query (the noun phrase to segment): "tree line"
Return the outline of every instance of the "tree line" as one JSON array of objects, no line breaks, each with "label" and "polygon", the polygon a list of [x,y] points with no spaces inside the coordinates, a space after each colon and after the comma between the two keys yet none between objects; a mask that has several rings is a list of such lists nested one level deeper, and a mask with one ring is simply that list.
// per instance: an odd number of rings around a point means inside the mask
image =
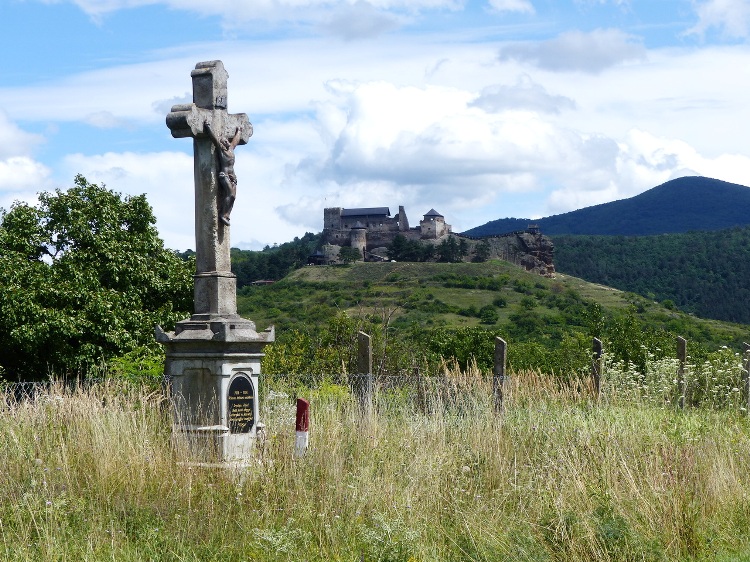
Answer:
[{"label": "tree line", "polygon": [[664,304],[701,317],[750,324],[750,227],[740,227],[720,231],[696,232],[647,236],[554,236],[556,271],[579,277],[589,281],[636,293]]}]

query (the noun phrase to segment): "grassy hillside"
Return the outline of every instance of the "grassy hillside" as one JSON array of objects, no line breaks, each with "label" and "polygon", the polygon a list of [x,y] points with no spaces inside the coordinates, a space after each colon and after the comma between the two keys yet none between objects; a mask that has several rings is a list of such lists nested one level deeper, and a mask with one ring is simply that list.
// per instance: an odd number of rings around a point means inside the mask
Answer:
[{"label": "grassy hillside", "polygon": [[[500,260],[478,264],[400,263],[359,263],[349,266],[324,267],[312,266],[297,270],[275,285],[243,288],[238,297],[239,313],[256,321],[261,328],[274,323],[282,343],[287,332],[305,333],[311,362],[316,351],[340,337],[330,322],[343,316],[352,320],[345,329],[379,333],[393,345],[401,344],[405,347],[390,354],[410,357],[399,364],[429,362],[431,357],[456,358],[465,364],[473,357],[485,365],[491,362],[490,341],[495,334],[509,341],[516,367],[545,368],[549,370],[584,369],[593,336],[606,340],[619,359],[644,364],[648,353],[673,356],[675,335],[689,338],[694,355],[727,345],[739,350],[747,334],[745,326],[695,318],[639,296],[563,274],[548,280]],[[340,356],[330,367],[340,369],[342,362],[353,368],[351,360]],[[578,357],[573,363],[560,363],[568,354]]]},{"label": "grassy hillside", "polygon": [[487,236],[525,229],[531,221],[537,224],[545,235],[648,235],[665,233],[686,232],[693,230],[717,230],[750,224],[750,188],[740,185],[703,177],[684,177],[669,181],[631,198],[598,205],[558,215],[537,219],[499,219],[468,230],[466,234],[474,236]]}]

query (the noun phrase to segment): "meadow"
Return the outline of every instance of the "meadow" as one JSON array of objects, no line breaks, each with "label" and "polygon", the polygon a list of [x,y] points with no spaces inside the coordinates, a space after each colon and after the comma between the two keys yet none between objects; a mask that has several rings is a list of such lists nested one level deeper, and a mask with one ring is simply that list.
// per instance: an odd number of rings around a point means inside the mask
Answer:
[{"label": "meadow", "polygon": [[[69,390],[53,383],[30,400],[15,401],[8,386],[0,400],[0,558],[7,560],[340,560],[345,561],[528,560],[750,560],[750,496],[746,488],[750,466],[750,426],[740,398],[742,372],[737,356],[728,350],[712,364],[692,366],[689,381],[695,392],[684,411],[675,406],[674,362],[654,359],[644,375],[609,361],[598,400],[584,377],[561,384],[559,378],[532,371],[512,372],[505,383],[504,412],[495,413],[489,372],[445,366],[440,375],[422,378],[417,385],[380,378],[371,415],[364,415],[343,380],[267,376],[263,382],[262,418],[268,433],[251,468],[241,469],[196,467],[172,443],[170,406],[158,388],[114,379]],[[294,456],[294,400],[297,395],[311,400],[311,446],[303,458]]]}]

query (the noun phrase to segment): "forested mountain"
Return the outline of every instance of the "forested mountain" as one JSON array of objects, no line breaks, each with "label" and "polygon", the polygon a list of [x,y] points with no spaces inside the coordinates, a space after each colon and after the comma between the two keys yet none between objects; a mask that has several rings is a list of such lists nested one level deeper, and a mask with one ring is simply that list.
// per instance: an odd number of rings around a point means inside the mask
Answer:
[{"label": "forested mountain", "polygon": [[658,301],[670,301],[680,309],[703,317],[750,324],[750,226],[717,231],[635,237],[617,236],[553,236],[555,247],[555,263],[557,271],[594,282],[643,295]]},{"label": "forested mountain", "polygon": [[473,236],[488,236],[526,229],[531,222],[537,224],[543,233],[550,236],[567,234],[592,235],[646,235],[687,232],[694,230],[717,230],[740,226],[750,225],[750,188],[740,185],[703,177],[684,177],[669,181],[631,198],[589,207],[571,212],[534,220],[513,218],[499,219],[471,229],[464,233]]}]

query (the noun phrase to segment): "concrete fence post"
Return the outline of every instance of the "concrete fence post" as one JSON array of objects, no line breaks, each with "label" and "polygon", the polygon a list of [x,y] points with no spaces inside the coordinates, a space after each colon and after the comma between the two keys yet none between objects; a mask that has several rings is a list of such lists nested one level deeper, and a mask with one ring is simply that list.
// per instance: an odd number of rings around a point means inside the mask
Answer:
[{"label": "concrete fence post", "polygon": [[743,387],[745,414],[750,416],[750,344],[743,342]]},{"label": "concrete fence post", "polygon": [[305,399],[297,398],[296,419],[295,455],[299,457],[303,456],[308,448],[309,440],[309,425],[310,421],[309,414],[309,401]]},{"label": "concrete fence post", "polygon": [[678,368],[678,387],[679,395],[678,404],[680,409],[684,409],[687,385],[685,378],[685,370],[687,359],[687,340],[682,337],[677,337],[677,355],[679,363]]},{"label": "concrete fence post", "polygon": [[372,411],[373,394],[372,353],[372,347],[371,336],[359,330],[358,335],[358,375],[356,392],[362,411],[368,414]]},{"label": "concrete fence post", "polygon": [[503,389],[506,371],[507,351],[507,344],[501,337],[495,337],[495,344],[493,374],[493,386],[494,408],[497,413],[502,413],[504,408],[503,398]]},{"label": "concrete fence post", "polygon": [[595,398],[598,399],[600,395],[600,388],[601,384],[603,347],[601,339],[593,338],[593,356],[591,373],[593,390]]}]

